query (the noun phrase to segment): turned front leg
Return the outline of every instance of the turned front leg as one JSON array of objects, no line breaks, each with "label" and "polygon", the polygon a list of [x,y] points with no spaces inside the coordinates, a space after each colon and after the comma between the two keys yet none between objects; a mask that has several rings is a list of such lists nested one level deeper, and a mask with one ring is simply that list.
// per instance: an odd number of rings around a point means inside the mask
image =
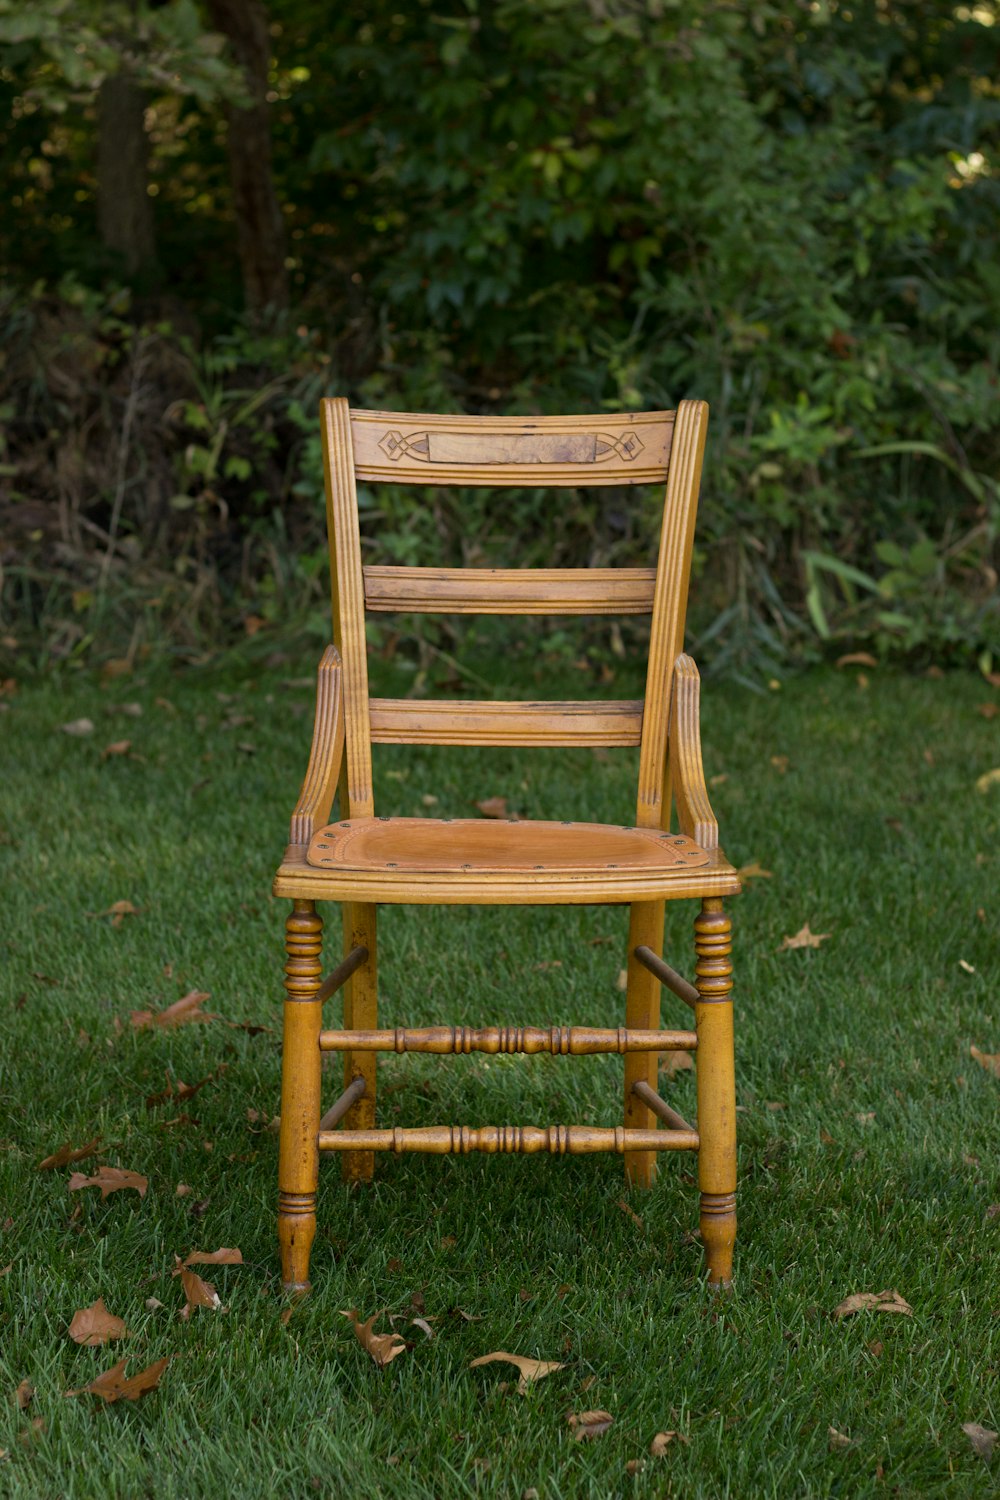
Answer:
[{"label": "turned front leg", "polygon": [[719,898],[705,898],[695,923],[696,985],[700,997],[696,1007],[697,1051],[697,1087],[699,1146],[700,1225],[710,1284],[730,1284],[736,1228],[736,1169],[735,1081],[732,1002],[731,923]]},{"label": "turned front leg", "polygon": [[312,901],[297,900],[286,922],[286,964],[279,1153],[279,1234],[284,1290],[303,1293],[309,1289],[309,1259],[316,1226],[315,1212],[319,1159],[317,1140],[321,1108],[321,1055],[319,1044],[323,1003],[316,998],[322,975],[320,958],[323,924]]}]

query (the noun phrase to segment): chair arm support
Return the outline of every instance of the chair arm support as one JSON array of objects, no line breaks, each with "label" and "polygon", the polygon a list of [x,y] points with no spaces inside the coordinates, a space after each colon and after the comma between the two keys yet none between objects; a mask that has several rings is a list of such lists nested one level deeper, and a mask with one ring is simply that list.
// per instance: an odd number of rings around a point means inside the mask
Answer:
[{"label": "chair arm support", "polygon": [[680,831],[706,849],[716,849],[719,843],[718,825],[710,804],[703,769],[700,734],[700,677],[694,659],[683,653],[675,661],[669,728],[669,766],[671,787],[677,808]]},{"label": "chair arm support", "polygon": [[341,675],[341,658],[335,646],[331,645],[326,648],[318,667],[316,707],[312,743],[307,771],[291,820],[290,839],[291,845],[308,845],[315,832],[327,822],[340,776],[345,736]]}]

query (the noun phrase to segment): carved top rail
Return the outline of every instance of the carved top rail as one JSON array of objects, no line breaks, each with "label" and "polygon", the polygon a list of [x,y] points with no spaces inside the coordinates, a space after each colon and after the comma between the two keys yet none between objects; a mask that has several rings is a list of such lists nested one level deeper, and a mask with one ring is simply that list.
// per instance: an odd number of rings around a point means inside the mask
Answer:
[{"label": "carved top rail", "polygon": [[350,417],[356,478],[363,480],[431,485],[609,486],[665,482],[675,415],[671,412],[559,417],[468,417],[444,414],[420,415],[352,409]]}]

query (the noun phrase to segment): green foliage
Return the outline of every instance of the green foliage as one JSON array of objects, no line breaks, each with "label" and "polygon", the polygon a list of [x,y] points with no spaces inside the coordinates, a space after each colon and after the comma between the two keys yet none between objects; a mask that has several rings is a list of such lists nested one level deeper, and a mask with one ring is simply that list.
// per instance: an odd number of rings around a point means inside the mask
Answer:
[{"label": "green foliage", "polygon": [[[227,65],[191,6],[144,9],[129,36],[119,8],[45,3],[26,20],[9,4],[0,85],[14,212],[0,249],[14,265],[13,231],[30,251],[33,273],[95,281],[90,89],[114,56],[150,89],[151,170],[170,303],[151,312],[185,331],[180,355],[194,385],[211,368],[212,398],[184,396],[204,407],[173,467],[172,493],[193,527],[218,493],[236,533],[214,555],[236,557],[248,528],[298,536],[314,515],[319,466],[311,403],[321,385],[373,406],[500,411],[625,410],[701,395],[713,408],[700,536],[698,607],[721,659],[769,661],[851,631],[893,651],[961,658],[1000,648],[997,602],[1000,339],[999,91],[993,77],[992,14],[929,1],[806,8],[787,0],[740,11],[715,2],[497,0],[329,9],[272,0],[274,172],[289,231],[296,314],[268,350],[234,318],[232,287],[238,280],[218,121]],[[635,557],[649,514],[579,498],[554,508],[544,496],[517,505],[527,550],[551,556]],[[495,531],[492,497],[482,493],[416,516],[411,491],[365,498],[380,514],[390,556],[413,561],[435,546],[460,557]],[[884,583],[877,546],[889,541],[903,553],[932,546],[937,566],[918,588]],[[72,41],[84,27],[84,88],[47,48]],[[282,419],[260,430],[247,403],[250,372]],[[876,581],[848,599],[836,563]],[[169,79],[149,59],[170,56]]]}]

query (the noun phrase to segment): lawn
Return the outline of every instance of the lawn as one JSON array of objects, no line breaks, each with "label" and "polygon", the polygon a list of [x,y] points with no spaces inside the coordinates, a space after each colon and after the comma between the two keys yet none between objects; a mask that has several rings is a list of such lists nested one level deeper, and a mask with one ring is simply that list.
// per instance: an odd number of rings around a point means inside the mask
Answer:
[{"label": "lawn", "polygon": [[[818,670],[764,693],[708,681],[704,695],[705,764],[728,855],[763,869],[734,903],[740,1182],[735,1291],[716,1299],[703,1284],[692,1156],[665,1155],[654,1191],[626,1197],[619,1159],[379,1157],[374,1187],[347,1192],[334,1159],[323,1160],[312,1297],[289,1310],[281,1295],[275,1229],[283,904],[268,895],[309,746],[312,660],[297,655],[267,666],[248,661],[108,680],[69,673],[18,688],[1,716],[0,857],[4,871],[0,1240],[1,1494],[17,1497],[494,1496],[589,1497],[994,1496],[998,1470],[975,1451],[962,1424],[1000,1428],[1000,1230],[997,1129],[1000,1080],[969,1052],[1000,1053],[997,944],[1000,784],[979,792],[976,779],[1000,764],[998,724],[978,711],[1000,695],[974,676],[909,677],[872,669]],[[385,908],[380,931],[384,1024],[621,1022],[626,914],[619,909],[446,910]],[[385,749],[375,764],[380,811],[469,815],[472,797],[502,796],[517,814],[631,821],[636,767],[632,752],[478,751]],[[621,1060],[387,1058],[380,1074],[379,1117],[385,1124],[619,1122]],[[239,1246],[243,1265],[202,1268],[227,1310],[196,1309],[185,1322],[174,1255]],[[129,1374],[170,1355],[158,1388],[136,1403],[65,1397],[126,1356]],[[124,1342],[86,1349],[66,1336],[73,1313],[101,1297],[132,1331]],[[413,1343],[383,1371],[365,1354],[340,1310],[355,1308]],[[131,1012],[164,1007],[193,989],[210,992],[207,1024],[135,1029]],[[107,1164],[144,1174],[148,1192],[67,1192],[70,1174]],[[519,1395],[513,1367],[469,1363],[498,1349],[565,1365]],[[849,1294],[896,1289],[913,1311],[834,1315]],[[690,974],[692,904],[668,913],[667,957]],[[582,696],[575,670],[540,662],[531,692]],[[54,1170],[35,1169],[48,1153],[101,1136],[101,1155]],[[576,1442],[566,1414],[594,1408],[615,1419],[603,1436]],[[694,1113],[694,1075],[681,1071],[662,1088],[685,1116]],[[820,947],[781,948],[807,922]],[[664,1023],[686,1025],[687,1010],[665,994]],[[663,1457],[648,1456],[655,1434],[676,1432]],[[176,1083],[209,1079],[193,1098],[177,1099]],[[95,727],[74,737],[58,727],[82,717]],[[23,1412],[12,1396],[23,1380],[35,1388]]]}]

